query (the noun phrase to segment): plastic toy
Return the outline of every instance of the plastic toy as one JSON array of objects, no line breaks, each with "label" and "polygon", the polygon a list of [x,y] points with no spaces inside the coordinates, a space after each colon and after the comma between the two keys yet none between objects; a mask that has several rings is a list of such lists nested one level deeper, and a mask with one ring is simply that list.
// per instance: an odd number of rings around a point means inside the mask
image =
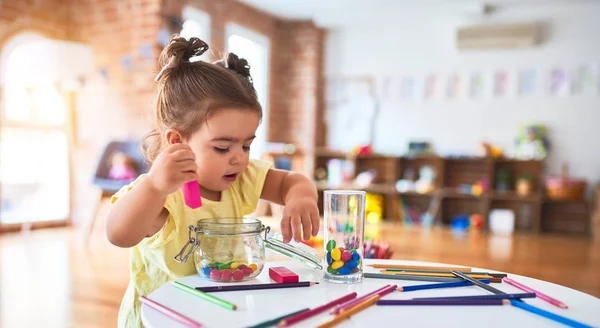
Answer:
[{"label": "plastic toy", "polygon": [[547,136],[547,130],[545,126],[541,125],[531,125],[522,127],[517,140],[516,158],[526,160],[530,160],[534,159],[539,160],[546,158],[549,152],[550,146]]},{"label": "plastic toy", "polygon": [[130,181],[134,179],[138,174],[135,162],[133,158],[122,152],[117,152],[112,155],[111,160],[111,166],[108,173],[108,178],[119,181]]}]

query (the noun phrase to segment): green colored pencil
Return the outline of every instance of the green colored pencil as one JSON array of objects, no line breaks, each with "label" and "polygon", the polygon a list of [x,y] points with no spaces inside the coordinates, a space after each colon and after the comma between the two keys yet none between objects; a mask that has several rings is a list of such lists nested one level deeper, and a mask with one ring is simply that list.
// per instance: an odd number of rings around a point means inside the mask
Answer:
[{"label": "green colored pencil", "polygon": [[176,281],[172,281],[172,285],[180,289],[196,296],[198,296],[208,301],[221,306],[228,309],[232,310],[236,310],[237,306],[227,301],[209,294],[204,292],[200,291]]},{"label": "green colored pencil", "polygon": [[263,328],[275,326],[281,321],[287,318],[292,316],[309,310],[309,308],[306,308],[301,310],[281,316],[277,318],[262,322],[258,324],[248,327],[249,328]]}]

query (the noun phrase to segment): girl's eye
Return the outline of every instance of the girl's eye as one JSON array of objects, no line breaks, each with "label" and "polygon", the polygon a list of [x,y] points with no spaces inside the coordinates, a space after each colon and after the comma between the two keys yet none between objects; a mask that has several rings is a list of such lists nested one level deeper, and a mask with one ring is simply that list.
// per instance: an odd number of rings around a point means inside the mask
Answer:
[{"label": "girl's eye", "polygon": [[247,152],[248,151],[250,151],[250,146],[243,146],[243,150]]},{"label": "girl's eye", "polygon": [[228,148],[224,148],[214,147],[214,150],[218,153],[224,154],[228,152],[229,150]]}]

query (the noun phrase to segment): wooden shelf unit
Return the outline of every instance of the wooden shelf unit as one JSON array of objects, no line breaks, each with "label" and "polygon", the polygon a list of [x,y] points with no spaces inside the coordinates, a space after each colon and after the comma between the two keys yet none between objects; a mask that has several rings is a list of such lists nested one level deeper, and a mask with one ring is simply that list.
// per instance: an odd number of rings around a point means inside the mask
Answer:
[{"label": "wooden shelf unit", "polygon": [[[359,173],[369,169],[375,170],[377,174],[373,184],[365,188],[361,188],[350,182],[334,188],[329,188],[328,183],[317,182],[321,200],[323,191],[329,189],[359,189],[384,196],[383,220],[402,221],[401,200],[421,213],[426,212],[436,194],[442,199],[434,221],[436,225],[449,225],[456,215],[481,214],[484,228],[488,229],[488,217],[491,210],[497,208],[511,209],[515,215],[515,231],[532,233],[557,232],[588,234],[590,229],[591,206],[588,213],[585,206],[568,205],[560,201],[552,201],[543,196],[543,161],[527,161],[511,159],[496,159],[484,157],[462,158],[448,158],[435,156],[411,157],[402,156],[398,157],[376,154],[361,156],[336,151],[318,150],[315,155],[315,170],[321,168],[327,170],[327,162],[331,159],[344,159],[352,162],[354,166],[354,178]],[[435,170],[434,188],[433,192],[421,193],[414,191],[400,192],[396,191],[396,182],[404,177],[408,170],[412,170],[414,180],[418,179],[419,169],[427,164]],[[528,196],[519,196],[515,190],[515,180],[511,185],[511,189],[504,191],[497,191],[495,184],[495,172],[502,167],[510,168],[514,177],[527,172],[531,178],[532,190]],[[480,195],[474,195],[461,192],[458,187],[462,184],[473,184],[483,179],[489,182],[489,189]],[[318,204],[322,212],[322,201]]]}]

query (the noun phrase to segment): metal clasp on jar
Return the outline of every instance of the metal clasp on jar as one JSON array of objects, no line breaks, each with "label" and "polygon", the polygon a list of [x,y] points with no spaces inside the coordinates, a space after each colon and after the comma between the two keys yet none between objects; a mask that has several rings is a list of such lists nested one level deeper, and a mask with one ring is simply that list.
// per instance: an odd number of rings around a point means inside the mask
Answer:
[{"label": "metal clasp on jar", "polygon": [[[182,263],[186,263],[188,258],[200,245],[199,235],[200,233],[196,226],[190,225],[189,228],[189,237],[188,241],[180,251],[174,258],[177,262]],[[193,233],[195,233],[195,238],[193,234]]]}]

